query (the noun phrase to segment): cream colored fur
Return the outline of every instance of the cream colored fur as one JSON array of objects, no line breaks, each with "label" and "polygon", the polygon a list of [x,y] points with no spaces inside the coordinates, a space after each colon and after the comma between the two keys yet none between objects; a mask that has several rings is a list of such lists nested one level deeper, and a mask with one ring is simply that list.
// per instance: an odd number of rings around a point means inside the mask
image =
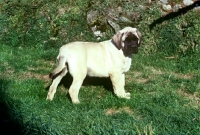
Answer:
[{"label": "cream colored fur", "polygon": [[130,97],[130,93],[126,92],[124,88],[125,84],[125,77],[124,73],[130,69],[131,63],[132,54],[125,56],[123,49],[125,45],[123,42],[129,34],[130,32],[135,35],[139,39],[138,42],[139,45],[141,35],[136,28],[126,27],[120,31],[110,40],[105,41],[97,43],[91,42],[73,42],[65,45],[60,48],[59,54],[57,58],[58,62],[57,68],[53,70],[50,76],[54,78],[52,84],[49,89],[47,97],[48,100],[52,100],[56,91],[57,87],[61,80],[66,74],[69,71],[73,78],[73,81],[69,89],[69,94],[73,103],[79,103],[78,94],[81,86],[86,75],[90,76],[101,77],[110,77],[113,85],[114,93],[119,97],[129,99]]}]

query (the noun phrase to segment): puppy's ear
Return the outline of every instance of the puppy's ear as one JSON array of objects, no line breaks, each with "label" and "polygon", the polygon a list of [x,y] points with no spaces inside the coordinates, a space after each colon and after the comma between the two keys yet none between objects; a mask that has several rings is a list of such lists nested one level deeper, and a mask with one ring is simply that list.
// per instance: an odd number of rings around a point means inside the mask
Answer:
[{"label": "puppy's ear", "polygon": [[139,44],[140,46],[142,34],[137,30],[136,32],[139,38],[138,41],[139,39]]},{"label": "puppy's ear", "polygon": [[112,42],[117,48],[118,49],[120,50],[122,47],[121,43],[123,34],[122,35],[119,31],[117,34],[113,36],[112,41]]},{"label": "puppy's ear", "polygon": [[139,38],[143,37],[142,36],[142,34],[137,30],[136,32]]}]

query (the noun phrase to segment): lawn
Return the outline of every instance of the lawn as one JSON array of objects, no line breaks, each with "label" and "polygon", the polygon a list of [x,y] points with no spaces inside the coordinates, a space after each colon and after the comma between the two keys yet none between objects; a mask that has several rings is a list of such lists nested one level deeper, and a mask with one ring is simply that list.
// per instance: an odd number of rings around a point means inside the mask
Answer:
[{"label": "lawn", "polygon": [[[55,61],[59,48],[64,41],[59,40],[46,44],[39,39],[35,41],[31,40],[26,47],[26,42],[19,42],[15,36],[15,31],[4,39],[0,46],[0,121],[2,134],[25,134],[32,135],[37,134],[58,135],[89,134],[87,135],[100,134],[110,134],[121,135],[126,134],[151,135],[156,134],[187,135],[200,135],[200,57],[199,48],[187,48],[183,50],[176,46],[172,52],[169,44],[179,44],[186,45],[187,40],[196,42],[199,46],[199,40],[200,26],[199,28],[200,19],[195,17],[193,11],[189,11],[188,15],[181,16],[173,19],[158,25],[151,31],[147,30],[148,26],[153,19],[146,17],[138,26],[143,36],[143,40],[142,45],[138,54],[133,56],[132,65],[130,71],[126,73],[126,83],[125,90],[131,93],[131,99],[129,100],[118,98],[113,93],[111,82],[109,78],[95,78],[87,77],[84,82],[79,94],[80,104],[73,104],[68,96],[67,92],[72,80],[71,76],[67,74],[60,84],[56,93],[53,101],[46,101],[47,92],[52,80],[47,76],[55,67]],[[91,41],[95,40],[84,26],[78,24],[74,26],[75,33],[69,33],[66,42],[72,41],[77,39]],[[183,20],[188,22],[189,26],[184,29],[185,37],[181,38],[182,34],[172,35],[181,31],[177,25],[182,23]],[[158,14],[148,10],[146,16],[158,15]],[[81,30],[85,30],[81,36],[76,34]],[[47,36],[41,34],[46,41]],[[25,41],[32,36],[28,35]],[[86,1],[82,6],[85,7]]]},{"label": "lawn", "polygon": [[[59,87],[54,99],[52,102],[46,101],[47,91],[51,81],[48,77],[48,73],[54,68],[54,62],[45,58],[45,55],[55,52],[52,50],[45,51],[37,49],[29,49],[25,48],[22,50],[2,45],[0,49],[3,50],[0,57],[1,63],[0,101],[3,106],[1,112],[3,116],[1,123],[6,125],[2,126],[8,129],[12,127],[18,132],[28,134],[146,134],[196,134],[200,133],[200,118],[199,103],[200,99],[199,95],[200,91],[200,71],[189,69],[183,73],[178,71],[177,61],[173,58],[167,58],[160,54],[143,55],[141,52],[137,55],[133,56],[133,63],[130,70],[126,75],[126,84],[125,89],[132,94],[131,99],[127,100],[118,98],[113,94],[109,78],[87,78],[84,84],[81,88],[79,96],[81,103],[77,105],[72,104],[66,93],[68,89],[71,79],[69,75],[64,79]],[[4,132],[10,132],[9,129]]]}]

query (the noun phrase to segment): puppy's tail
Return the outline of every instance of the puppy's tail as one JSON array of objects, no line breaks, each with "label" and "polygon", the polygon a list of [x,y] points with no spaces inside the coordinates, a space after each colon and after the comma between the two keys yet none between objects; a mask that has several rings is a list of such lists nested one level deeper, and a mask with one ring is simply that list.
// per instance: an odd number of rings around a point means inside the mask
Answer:
[{"label": "puppy's tail", "polygon": [[58,59],[58,63],[56,68],[49,74],[49,77],[52,79],[56,78],[57,76],[58,75],[64,71],[62,70],[67,70],[66,67],[66,58],[64,56],[60,56],[60,55],[56,58]]}]

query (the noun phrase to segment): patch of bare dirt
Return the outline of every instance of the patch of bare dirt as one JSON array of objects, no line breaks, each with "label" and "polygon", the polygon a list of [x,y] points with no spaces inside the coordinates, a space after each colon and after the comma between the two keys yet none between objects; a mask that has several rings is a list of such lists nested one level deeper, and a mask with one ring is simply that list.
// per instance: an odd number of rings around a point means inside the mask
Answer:
[{"label": "patch of bare dirt", "polygon": [[122,107],[124,108],[120,108],[118,109],[112,108],[105,110],[105,114],[108,115],[112,115],[120,113],[125,112],[130,115],[134,114],[133,113],[133,110],[129,108],[131,107]]},{"label": "patch of bare dirt", "polygon": [[184,79],[192,79],[193,77],[193,75],[189,74],[175,73],[170,73],[173,75],[177,78]]},{"label": "patch of bare dirt", "polygon": [[133,82],[133,81],[140,84],[144,84],[149,82],[150,80],[151,79],[141,77],[143,73],[141,72],[135,71],[131,71],[133,72],[129,72],[126,76],[126,82]]},{"label": "patch of bare dirt", "polygon": [[156,69],[153,67],[145,67],[145,69],[150,71],[154,74],[160,75],[165,74],[165,72],[160,70],[161,69]]},{"label": "patch of bare dirt", "polygon": [[151,81],[152,80],[154,80],[161,75],[168,74],[170,75],[168,76],[174,76],[175,78],[182,79],[191,79],[195,76],[191,74],[176,73],[171,71],[164,71],[160,69],[157,69],[153,67],[145,67],[145,69],[147,73],[146,74],[149,76],[144,78],[143,76],[145,73],[136,71],[130,71],[126,76],[126,82],[133,82],[133,81],[139,84],[145,84]]},{"label": "patch of bare dirt", "polygon": [[189,102],[190,100],[189,105],[195,108],[199,108],[200,106],[200,95],[196,92],[192,93],[194,94],[187,93],[181,90],[179,90],[178,93],[183,96],[184,96],[184,98],[189,100]]},{"label": "patch of bare dirt", "polygon": [[7,62],[4,62],[3,65],[4,66],[6,67],[6,72],[0,72],[0,76],[9,77],[13,76],[15,71],[15,69],[10,66]]},{"label": "patch of bare dirt", "polygon": [[175,76],[176,78],[185,79],[191,79],[195,76],[191,74],[176,73],[169,71],[171,72],[163,71],[159,70],[161,69],[156,69],[153,67],[145,67],[145,69],[150,70],[152,73],[153,74],[159,75],[168,74]]},{"label": "patch of bare dirt", "polygon": [[23,72],[25,73],[21,74],[21,77],[28,79],[31,78],[35,78],[39,80],[47,81],[51,80],[49,79],[49,75],[44,75],[36,73],[30,72]]},{"label": "patch of bare dirt", "polygon": [[42,80],[46,82],[46,81],[50,81],[51,79],[49,78],[49,74],[47,73],[48,74],[40,73],[42,74],[36,72],[39,71],[43,71],[48,70],[50,74],[50,71],[51,73],[53,67],[55,64],[55,62],[52,62],[43,60],[39,60],[35,62],[38,63],[43,63],[38,66],[34,67],[29,67],[27,68],[28,70],[19,75],[19,78],[23,78],[21,79],[26,78],[24,79],[30,78],[34,78],[40,80]]},{"label": "patch of bare dirt", "polygon": [[140,78],[139,79],[135,79],[136,83],[142,84],[146,84],[146,83],[150,82],[150,79]]},{"label": "patch of bare dirt", "polygon": [[142,73],[137,71],[131,73],[135,76],[133,77],[138,77],[142,75]]},{"label": "patch of bare dirt", "polygon": [[56,60],[54,61],[47,61],[43,60],[39,60],[35,62],[38,63],[43,63],[44,65],[48,65],[52,67],[56,64]]}]

